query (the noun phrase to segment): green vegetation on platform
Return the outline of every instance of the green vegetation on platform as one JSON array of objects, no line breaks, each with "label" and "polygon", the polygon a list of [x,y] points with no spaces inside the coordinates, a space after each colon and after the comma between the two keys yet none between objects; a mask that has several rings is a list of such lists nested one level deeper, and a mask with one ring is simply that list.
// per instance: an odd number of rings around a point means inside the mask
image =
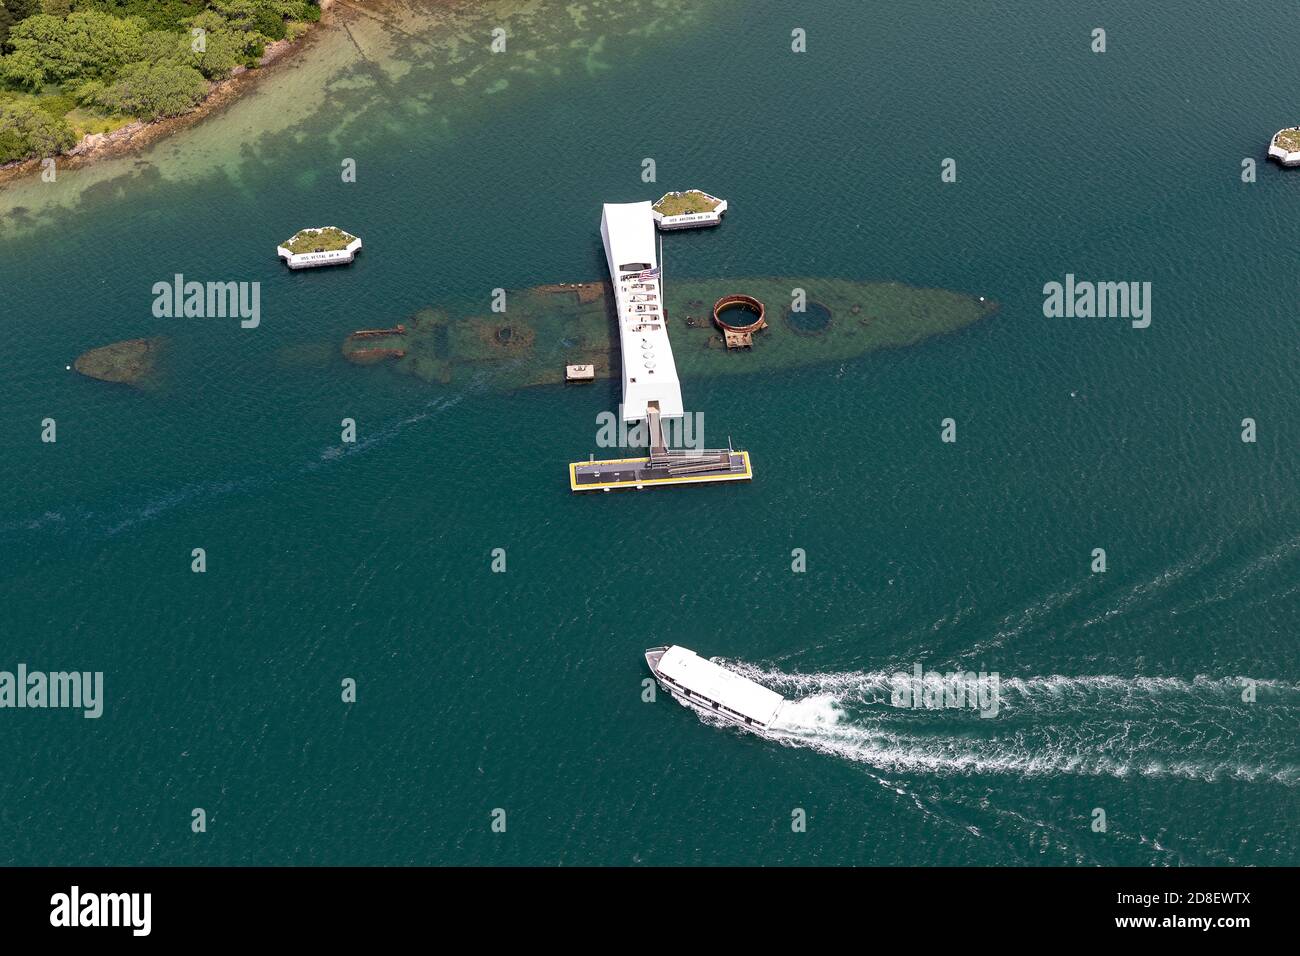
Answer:
[{"label": "green vegetation on platform", "polygon": [[356,237],[335,227],[326,227],[322,229],[307,229],[301,230],[281,245],[294,255],[306,253],[344,250]]},{"label": "green vegetation on platform", "polygon": [[212,82],[227,78],[237,66],[255,67],[268,42],[300,36],[305,22],[320,19],[318,0],[0,0],[0,163],[66,151],[87,132],[108,132],[136,119],[151,120],[188,113],[208,95]]},{"label": "green vegetation on platform", "polygon": [[718,200],[711,198],[696,190],[684,192],[675,192],[666,194],[653,205],[654,210],[665,216],[673,216],[694,213],[703,213],[712,211],[719,204]]},{"label": "green vegetation on platform", "polygon": [[1289,152],[1295,152],[1300,151],[1300,128],[1289,128],[1278,132],[1275,138],[1275,144]]}]

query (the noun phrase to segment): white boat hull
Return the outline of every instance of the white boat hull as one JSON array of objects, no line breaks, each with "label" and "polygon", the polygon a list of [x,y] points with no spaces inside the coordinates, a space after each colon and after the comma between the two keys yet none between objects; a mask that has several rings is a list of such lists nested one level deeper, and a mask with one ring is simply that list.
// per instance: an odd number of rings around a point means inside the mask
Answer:
[{"label": "white boat hull", "polygon": [[697,702],[659,681],[660,686],[680,704],[700,714],[722,719],[727,722],[766,738],[772,738],[776,733],[769,727],[747,722],[717,709]]},{"label": "white boat hull", "polygon": [[[770,691],[737,675],[729,675],[728,679],[746,684],[780,703],[770,711],[770,719],[760,720],[739,711],[677,682],[665,674],[658,664],[670,647],[649,648],[646,652],[646,661],[659,686],[679,703],[703,715],[709,715],[765,737],[776,736],[771,726],[784,700]],[[697,656],[688,651],[693,657]]]}]

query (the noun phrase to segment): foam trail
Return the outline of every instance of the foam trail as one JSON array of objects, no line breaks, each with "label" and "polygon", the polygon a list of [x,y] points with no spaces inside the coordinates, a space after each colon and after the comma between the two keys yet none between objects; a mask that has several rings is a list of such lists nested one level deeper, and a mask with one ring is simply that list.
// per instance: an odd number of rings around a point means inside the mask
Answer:
[{"label": "foam trail", "polygon": [[1147,580],[1131,586],[1127,592],[1112,602],[1107,598],[1110,605],[1106,610],[1087,619],[1078,626],[1080,630],[1111,622],[1115,618],[1134,612],[1146,610],[1163,600],[1170,590],[1185,578],[1203,573],[1222,553],[1224,543],[1218,542],[1201,547],[1195,554]]},{"label": "foam trail", "polygon": [[[1190,603],[1171,609],[1170,615],[1182,615],[1191,613],[1205,607],[1231,600],[1248,587],[1255,586],[1275,573],[1289,580],[1293,577],[1293,569],[1288,569],[1288,563],[1300,553],[1300,535],[1279,543],[1266,553],[1249,558],[1243,565],[1231,568],[1222,574],[1217,582],[1206,588],[1204,594]],[[1269,595],[1281,597],[1286,595]]]},{"label": "foam trail", "polygon": [[1067,774],[1124,778],[1133,776],[1152,777],[1172,776],[1211,782],[1227,778],[1250,781],[1271,780],[1291,787],[1300,782],[1296,767],[1277,767],[1230,760],[1160,759],[1121,757],[1053,748],[1036,751],[1005,744],[988,745],[937,739],[878,736],[860,728],[846,729],[834,733],[802,734],[795,739],[813,749],[872,765],[878,769],[914,773],[997,774],[1008,773],[1024,777]]},{"label": "foam trail", "polygon": [[[1300,698],[1300,683],[1246,676],[1214,677],[1202,674],[1192,677],[1092,675],[1071,676],[1057,675],[1000,678],[1001,691],[1011,691],[1026,701],[1044,702],[1070,695],[1099,698],[1170,698],[1185,696],[1206,699],[1219,696],[1236,700],[1249,678],[1259,691]],[[794,673],[760,667],[742,662],[720,659],[719,663],[738,673],[786,695],[810,696],[832,694],[842,703],[877,704],[889,705],[896,674],[911,675],[911,666],[902,665],[896,670]],[[961,668],[933,668],[946,674]]]},{"label": "foam trail", "polygon": [[1260,680],[1257,703],[1241,704],[1241,679],[1206,677],[1035,676],[1002,681],[1002,716],[983,720],[972,710],[898,708],[891,705],[892,671],[792,674],[724,660],[722,664],[791,698],[773,728],[782,745],[807,748],[863,764],[883,772],[919,774],[1011,774],[1024,777],[1071,775],[1127,777],[1169,777],[1210,782],[1233,780],[1300,786],[1300,757],[1293,728],[1300,716],[1300,685],[1280,680]]}]

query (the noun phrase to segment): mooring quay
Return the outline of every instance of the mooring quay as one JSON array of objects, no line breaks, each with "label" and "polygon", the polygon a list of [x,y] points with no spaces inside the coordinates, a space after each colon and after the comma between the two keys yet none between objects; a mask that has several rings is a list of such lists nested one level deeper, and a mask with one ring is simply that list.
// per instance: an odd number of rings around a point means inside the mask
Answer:
[{"label": "mooring quay", "polygon": [[664,436],[663,420],[684,417],[681,389],[669,340],[662,285],[662,270],[656,248],[654,211],[650,202],[603,205],[601,231],[614,294],[621,348],[622,386],[621,416],[626,423],[645,421],[649,427],[649,457],[569,463],[571,491],[635,489],[665,485],[750,480],[752,473],[748,453],[731,449],[669,449]]}]

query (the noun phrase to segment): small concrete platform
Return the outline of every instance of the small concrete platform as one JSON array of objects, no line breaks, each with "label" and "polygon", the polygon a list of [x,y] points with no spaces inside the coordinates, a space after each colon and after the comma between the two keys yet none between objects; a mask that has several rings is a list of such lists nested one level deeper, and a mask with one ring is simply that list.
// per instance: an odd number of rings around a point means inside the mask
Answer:
[{"label": "small concrete platform", "polygon": [[576,364],[574,365],[566,365],[565,374],[565,378],[566,382],[575,383],[587,383],[595,381],[595,370],[594,365],[588,364]]},{"label": "small concrete platform", "polygon": [[748,451],[724,451],[699,455],[675,455],[667,461],[662,457],[573,462],[569,464],[571,490],[575,492],[620,490],[672,485],[746,481],[753,477]]}]

